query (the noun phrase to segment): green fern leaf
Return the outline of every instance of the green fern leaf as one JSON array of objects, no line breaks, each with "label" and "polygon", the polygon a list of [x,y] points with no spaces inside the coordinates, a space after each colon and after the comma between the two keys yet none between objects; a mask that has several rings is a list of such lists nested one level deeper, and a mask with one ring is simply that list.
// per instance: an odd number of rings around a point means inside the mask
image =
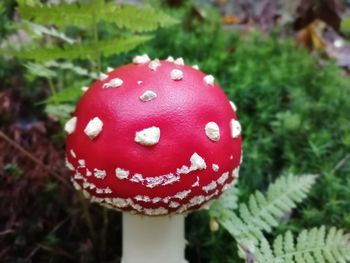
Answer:
[{"label": "green fern leaf", "polygon": [[128,5],[118,6],[112,3],[108,3],[102,18],[104,20],[107,22],[115,23],[118,27],[125,28],[131,31],[136,32],[152,31],[160,27],[166,27],[171,26],[178,23],[177,20],[158,10],[156,10],[149,6],[145,6],[141,8],[135,5]]},{"label": "green fern leaf", "polygon": [[57,38],[66,42],[69,44],[73,44],[77,41],[65,35],[65,33],[59,31],[52,27],[46,27],[35,23],[27,22],[29,21],[24,21],[23,24],[25,29],[27,29],[32,32],[37,36],[39,37],[43,37],[45,35],[51,36]]},{"label": "green fern leaf", "polygon": [[49,6],[45,5],[38,6],[20,5],[19,4],[18,11],[24,19],[30,20],[40,24],[53,24],[60,27],[75,26],[85,28],[102,21],[113,23],[122,28],[125,28],[134,32],[140,32],[151,31],[159,27],[165,27],[173,25],[178,21],[159,10],[156,10],[149,6],[139,7],[135,5],[117,5],[111,2],[106,4],[104,1],[97,1],[95,0],[88,4],[81,4],[75,3],[71,4],[65,3],[58,5],[53,5]]},{"label": "green fern leaf", "polygon": [[23,19],[33,21],[39,24],[51,24],[63,27],[67,26],[90,27],[94,22],[94,14],[100,7],[96,1],[91,1],[91,4],[84,4],[74,3],[70,4],[66,3],[63,3],[59,5],[28,5],[20,2],[17,10]]},{"label": "green fern leaf", "polygon": [[280,235],[274,241],[273,250],[265,238],[261,239],[258,246],[255,247],[254,251],[250,251],[248,252],[253,254],[257,263],[285,263],[290,262],[303,263],[344,262],[350,262],[350,234],[345,234],[343,230],[334,228],[327,230],[323,225],[322,227],[309,230],[303,230],[295,240],[291,232],[287,232],[284,236]]},{"label": "green fern leaf", "polygon": [[[237,214],[231,211],[230,213],[224,212],[218,217],[218,221],[229,231],[234,238],[240,242],[241,240],[254,239],[259,240],[262,235],[262,231],[271,232],[273,228],[277,226],[281,218],[295,207],[297,203],[301,202],[304,199],[314,183],[316,179],[316,175],[309,175],[297,176],[289,175],[289,176],[278,178],[268,189],[266,195],[264,195],[258,191],[254,194],[250,196],[248,203],[243,203],[239,205]],[[281,252],[281,247],[277,249]]]},{"label": "green fern leaf", "polygon": [[43,103],[49,104],[50,103],[54,104],[66,102],[76,102],[83,94],[81,87],[75,87],[77,86],[74,87],[66,88],[54,94],[42,102]]},{"label": "green fern leaf", "polygon": [[[60,59],[93,59],[96,55],[96,46],[92,43],[84,43],[79,45],[71,45],[65,44],[62,48],[58,47],[39,48],[19,51],[5,50],[0,51],[0,54],[11,55],[24,59],[32,59],[38,62]],[[117,38],[109,40],[104,40],[99,42],[99,49],[103,57],[122,53],[130,50],[141,44],[146,42],[151,39],[151,36],[131,36],[127,38]]]}]

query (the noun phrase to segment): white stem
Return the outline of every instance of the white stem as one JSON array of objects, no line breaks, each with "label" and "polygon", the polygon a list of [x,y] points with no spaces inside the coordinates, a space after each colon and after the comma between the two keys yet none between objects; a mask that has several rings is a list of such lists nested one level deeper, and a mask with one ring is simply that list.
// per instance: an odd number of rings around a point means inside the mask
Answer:
[{"label": "white stem", "polygon": [[184,232],[184,216],[182,215],[158,217],[149,217],[136,215],[132,215],[127,213],[123,213],[123,254],[122,263],[188,263],[184,258],[185,243]]}]

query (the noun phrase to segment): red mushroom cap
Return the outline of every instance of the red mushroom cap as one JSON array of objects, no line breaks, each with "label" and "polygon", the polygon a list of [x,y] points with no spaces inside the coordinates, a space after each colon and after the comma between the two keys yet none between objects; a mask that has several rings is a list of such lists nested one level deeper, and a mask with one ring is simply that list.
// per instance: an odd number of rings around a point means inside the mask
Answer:
[{"label": "red mushroom cap", "polygon": [[162,215],[182,213],[197,209],[226,190],[238,176],[238,172],[241,159],[241,128],[236,116],[234,104],[228,100],[224,93],[211,75],[207,75],[193,67],[184,65],[182,59],[161,61],[157,60],[150,61],[147,55],[135,57],[134,63],[120,67],[105,74],[88,89],[78,104],[73,116],[66,124],[67,139],[66,144],[67,166],[72,172],[71,180],[76,188],[80,190],[93,201],[114,209],[149,215]]}]

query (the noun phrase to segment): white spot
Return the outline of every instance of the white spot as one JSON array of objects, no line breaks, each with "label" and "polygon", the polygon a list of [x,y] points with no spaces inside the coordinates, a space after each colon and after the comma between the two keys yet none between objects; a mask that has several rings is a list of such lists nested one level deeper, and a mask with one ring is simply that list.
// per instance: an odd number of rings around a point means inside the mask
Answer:
[{"label": "white spot", "polygon": [[78,160],[79,167],[85,167],[85,160],[81,159]]},{"label": "white spot", "polygon": [[140,131],[136,132],[134,141],[140,144],[148,146],[150,145],[154,145],[158,143],[160,138],[160,129],[157,127],[152,126],[152,127],[144,129]]},{"label": "white spot", "polygon": [[146,187],[153,188],[156,186],[157,186],[163,183],[164,182],[164,178],[162,176],[159,176],[155,177],[148,177],[144,179],[146,182]]},{"label": "white spot", "polygon": [[67,121],[64,128],[65,130],[68,134],[72,134],[75,131],[77,122],[77,117],[72,117],[71,119]]},{"label": "white spot", "polygon": [[157,69],[161,64],[159,60],[160,59],[155,59],[151,61],[148,65],[148,66],[152,71],[156,71]]},{"label": "white spot", "polygon": [[235,104],[233,103],[235,102],[230,101],[230,104],[234,112],[238,111],[237,110],[237,108]]},{"label": "white spot", "polygon": [[219,169],[219,165],[215,164],[212,164],[212,167],[213,171],[217,172]]},{"label": "white spot", "polygon": [[207,85],[214,86],[214,80],[215,80],[213,76],[211,75],[207,75],[204,77],[204,81]]},{"label": "white spot", "polygon": [[178,202],[172,201],[169,203],[169,207],[172,208],[176,208],[180,206],[180,204]]},{"label": "white spot", "polygon": [[156,197],[152,199],[152,203],[157,203],[161,201],[163,199],[159,197]]},{"label": "white spot", "polygon": [[168,210],[162,207],[161,207],[154,209],[150,208],[146,208],[144,209],[144,213],[147,215],[163,215],[168,213]]},{"label": "white spot", "polygon": [[83,188],[85,189],[89,188],[88,189],[92,190],[96,188],[97,187],[93,184],[86,181],[83,183]]},{"label": "white spot", "polygon": [[190,160],[191,164],[190,170],[192,171],[197,170],[202,170],[207,168],[205,167],[207,167],[204,159],[196,153],[195,153],[191,156]]},{"label": "white spot", "polygon": [[[219,190],[216,190],[215,192],[210,195],[209,195],[205,197],[207,201],[211,199],[215,196],[219,194]],[[209,203],[207,208],[210,208],[210,204]]]},{"label": "white spot", "polygon": [[130,206],[135,210],[139,212],[143,211],[142,210],[142,206],[138,204],[132,203],[130,203]]},{"label": "white spot", "polygon": [[144,180],[143,176],[141,174],[135,173],[137,174],[134,174],[130,180],[132,182],[138,183],[142,183]]},{"label": "white spot", "polygon": [[91,195],[85,190],[82,191],[84,197],[87,199],[90,199]]},{"label": "white spot", "polygon": [[76,155],[73,149],[72,150],[71,148],[70,153],[73,158],[76,158]]},{"label": "white spot", "polygon": [[184,61],[182,57],[178,58],[174,61],[174,64],[182,66],[184,65]]},{"label": "white spot", "polygon": [[180,180],[180,177],[173,174],[174,173],[170,173],[161,177],[165,178],[164,179],[164,182],[162,184],[163,186],[171,184]]},{"label": "white spot", "polygon": [[81,190],[82,189],[79,183],[78,183],[72,178],[71,177],[71,181],[73,185],[76,190]]},{"label": "white spot", "polygon": [[183,77],[183,73],[182,71],[177,69],[173,69],[170,74],[171,79],[174,80],[181,80]]},{"label": "white spot", "polygon": [[232,119],[230,123],[231,129],[231,134],[232,138],[237,138],[241,133],[241,126],[239,122],[237,120],[233,119]]},{"label": "white spot", "polygon": [[239,171],[240,167],[239,166],[237,167],[232,171],[232,175],[233,179],[238,179],[239,177]]},{"label": "white spot", "polygon": [[80,89],[84,92],[86,92],[89,88],[90,87],[84,86]]},{"label": "white spot", "polygon": [[198,195],[200,196],[196,196],[190,199],[190,202],[191,206],[195,206],[200,204],[204,202],[205,202],[205,197],[202,195]]},{"label": "white spot", "polygon": [[229,172],[224,172],[226,173],[223,173],[217,181],[220,185],[223,185],[228,178],[229,176]]},{"label": "white spot", "polygon": [[168,202],[169,204],[170,198],[171,197],[165,197],[164,199],[163,197],[163,202],[167,204]]},{"label": "white spot", "polygon": [[140,85],[144,82],[143,81],[139,81],[141,80],[137,81],[137,84]]},{"label": "white spot", "polygon": [[99,78],[99,80],[103,81],[107,79],[108,77],[108,75],[103,73],[100,73]]},{"label": "white spot", "polygon": [[192,183],[192,187],[198,187],[199,185],[199,178],[197,175],[196,181],[193,185]]},{"label": "white spot", "polygon": [[116,168],[115,173],[117,178],[123,180],[123,179],[127,179],[129,175],[129,171],[121,168]]},{"label": "white spot", "polygon": [[240,166],[243,162],[243,148],[241,151],[240,164]]},{"label": "white spot", "polygon": [[208,138],[213,141],[219,141],[220,137],[220,129],[216,122],[210,122],[206,124],[205,128],[205,132]]},{"label": "white spot", "polygon": [[106,82],[103,86],[103,88],[116,88],[120,87],[123,83],[123,82],[124,81],[119,78],[115,78],[111,79],[107,84]]},{"label": "white spot", "polygon": [[231,155],[230,158],[231,161],[233,159],[233,155]]},{"label": "white spot", "polygon": [[104,189],[100,188],[96,188],[96,193],[99,194],[103,194],[104,193]]},{"label": "white spot", "polygon": [[185,190],[180,192],[179,192],[174,195],[174,197],[182,200],[182,199],[186,198],[191,191],[192,190]]},{"label": "white spot", "polygon": [[138,195],[133,198],[137,201],[146,202],[151,202],[151,201],[150,197],[143,195]]},{"label": "white spot", "polygon": [[112,204],[117,207],[120,208],[126,207],[126,206],[130,205],[131,201],[130,199],[116,198],[112,198]]},{"label": "white spot", "polygon": [[156,98],[157,96],[157,95],[154,91],[148,90],[147,90],[139,97],[141,101],[145,102],[150,101]]},{"label": "white spot", "polygon": [[85,134],[91,139],[93,139],[97,136],[98,136],[101,131],[102,131],[103,123],[98,117],[93,117],[95,118],[91,119],[87,125],[84,130]]},{"label": "white spot", "polygon": [[211,182],[211,183],[203,187],[202,189],[207,193],[210,191],[214,190],[217,186],[217,183],[214,181]]},{"label": "white spot", "polygon": [[65,160],[65,164],[66,166],[69,170],[74,171],[75,169],[73,165],[69,162],[67,158]]},{"label": "white spot", "polygon": [[94,170],[94,176],[98,179],[104,179],[106,176],[106,171],[104,170],[100,170],[96,168]]},{"label": "white spot", "polygon": [[180,175],[181,174],[187,174],[192,171],[190,169],[188,166],[184,165],[180,168],[177,168],[176,173]]},{"label": "white spot", "polygon": [[74,174],[74,179],[78,180],[82,180],[85,181],[86,179],[78,172]]},{"label": "white spot", "polygon": [[86,172],[86,176],[88,177],[92,175],[92,172],[87,169]]},{"label": "white spot", "polygon": [[199,70],[199,66],[198,65],[194,65],[191,67],[197,70]]},{"label": "white spot", "polygon": [[189,206],[190,205],[182,205],[178,210],[177,208],[176,213],[179,214],[180,214],[188,210]]},{"label": "white spot", "polygon": [[109,73],[113,71],[115,69],[111,67],[107,67],[107,72]]},{"label": "white spot", "polygon": [[169,62],[174,62],[174,58],[171,56],[167,56],[169,57],[165,60]]},{"label": "white spot", "polygon": [[104,193],[107,194],[111,194],[113,191],[108,187],[107,186],[104,190]]},{"label": "white spot", "polygon": [[91,196],[90,201],[93,202],[102,203],[104,200],[104,198],[97,197],[95,196]]},{"label": "white spot", "polygon": [[150,60],[149,56],[146,54],[142,54],[144,55],[138,55],[133,58],[133,63],[136,64],[141,64],[149,62]]}]

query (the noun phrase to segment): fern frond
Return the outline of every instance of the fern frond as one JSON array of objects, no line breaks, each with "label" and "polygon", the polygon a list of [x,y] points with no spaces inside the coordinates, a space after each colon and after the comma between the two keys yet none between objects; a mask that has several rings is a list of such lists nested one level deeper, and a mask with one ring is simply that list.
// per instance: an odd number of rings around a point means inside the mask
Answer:
[{"label": "fern frond", "polygon": [[86,69],[76,65],[70,62],[63,62],[53,61],[49,61],[44,64],[44,65],[49,68],[54,68],[64,70],[68,70],[75,73],[76,74],[82,76],[86,76],[92,79],[98,79],[98,74],[94,73],[95,72],[90,72]]},{"label": "fern frond", "polygon": [[59,5],[30,5],[26,4],[21,1],[18,6],[17,10],[23,19],[29,20],[39,24],[51,24],[64,27],[67,26],[72,26],[72,25],[85,28],[86,27],[90,27],[93,23],[93,17],[94,11],[99,9],[99,6],[91,0],[91,4],[84,4],[74,3],[70,4],[66,3],[63,3]]},{"label": "fern frond", "polygon": [[[58,47],[40,48],[19,51],[7,50],[0,50],[0,54],[11,55],[24,59],[32,59],[38,62],[60,59],[90,59],[95,57],[96,53],[96,49],[93,43],[85,43],[78,45],[71,45],[65,44],[62,48]],[[145,42],[152,38],[148,35],[146,36],[131,36],[127,38],[117,38],[109,40],[104,40],[99,42],[99,48],[102,56],[106,57],[107,56],[118,54],[128,51]]]},{"label": "fern frond", "polygon": [[[248,202],[239,205],[237,215],[233,212],[229,213],[223,213],[221,217],[217,219],[237,240],[254,239],[259,239],[262,235],[262,231],[271,232],[272,228],[278,225],[281,218],[295,207],[297,203],[301,202],[307,195],[317,176],[313,175],[296,176],[290,175],[285,177],[281,177],[275,181],[272,185],[270,185],[265,195],[258,191],[250,196]],[[240,225],[239,230],[233,230],[237,225]]]},{"label": "fern frond", "polygon": [[[217,219],[220,223],[231,235],[235,237],[242,236],[246,232],[248,226],[235,214],[233,210],[235,210],[238,206],[237,202],[238,198],[239,189],[237,188],[237,184],[234,184],[224,193],[222,197],[215,201],[210,207],[209,213],[210,217]],[[245,244],[241,244],[248,247],[249,239],[256,239],[263,236],[262,232],[258,229],[252,228],[249,234],[244,237],[246,242],[239,240]]]},{"label": "fern frond", "polygon": [[176,20],[159,10],[156,10],[149,6],[139,7],[135,5],[117,5],[113,2],[107,3],[103,1],[98,1],[94,0],[89,4],[80,4],[76,3],[70,4],[65,3],[58,5],[53,5],[49,6],[45,5],[37,6],[19,5],[18,10],[22,17],[25,19],[34,21],[40,24],[53,24],[60,27],[71,26],[72,25],[85,28],[102,21],[113,23],[122,28],[125,28],[134,32],[141,32],[150,31],[160,27],[170,26],[178,22]]},{"label": "fern frond", "polygon": [[52,95],[42,102],[47,104],[51,103],[55,104],[60,103],[72,102],[76,102],[83,94],[81,87],[73,86],[75,87],[72,87],[66,88]]},{"label": "fern frond", "polygon": [[211,204],[209,212],[210,216],[214,218],[221,217],[221,214],[224,213],[229,210],[233,210],[237,208],[238,206],[238,196],[239,190],[235,181],[230,187],[230,188],[226,190],[220,198]]},{"label": "fern frond", "polygon": [[103,19],[107,22],[114,23],[119,27],[127,29],[134,32],[142,32],[155,30],[159,27],[168,27],[177,24],[178,22],[177,20],[160,11],[161,10],[156,10],[150,6],[145,6],[141,8],[135,5],[126,5],[118,6],[112,3],[106,4],[107,8],[103,15]]},{"label": "fern frond", "polygon": [[270,262],[273,263],[281,263],[288,262],[305,263],[342,262],[350,262],[350,234],[345,234],[343,230],[332,227],[328,231],[323,225],[322,227],[309,230],[303,230],[295,239],[290,231],[283,235],[279,235],[273,242],[273,247],[271,247],[267,240],[264,238],[259,242],[259,246],[255,246],[255,251],[250,252],[255,256],[255,262],[260,263]]},{"label": "fern frond", "polygon": [[37,36],[41,37],[44,35],[46,35],[54,37],[62,40],[68,43],[69,44],[73,44],[77,41],[65,35],[65,33],[59,31],[52,27],[46,27],[35,23],[27,22],[29,21],[24,21],[24,27],[29,29],[31,31]]}]

